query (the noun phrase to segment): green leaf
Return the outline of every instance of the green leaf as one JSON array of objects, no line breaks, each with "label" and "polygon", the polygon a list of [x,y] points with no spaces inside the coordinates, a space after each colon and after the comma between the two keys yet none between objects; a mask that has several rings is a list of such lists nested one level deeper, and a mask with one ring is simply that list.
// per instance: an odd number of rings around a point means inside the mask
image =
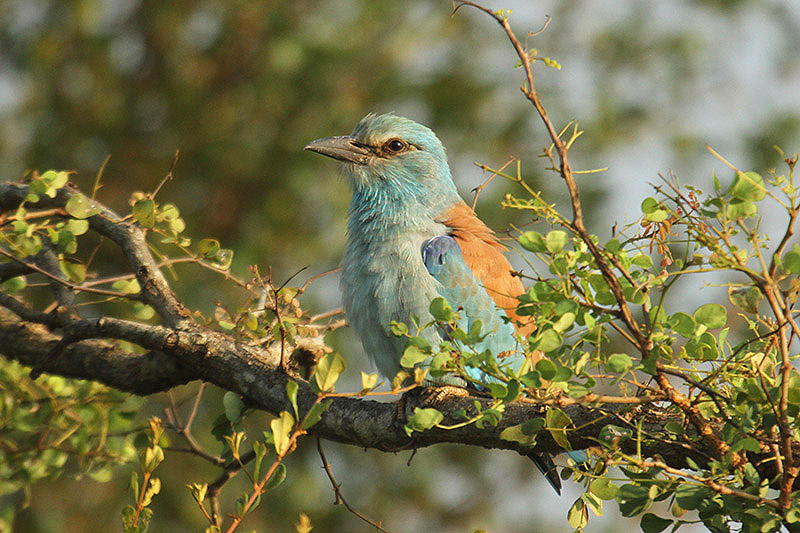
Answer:
[{"label": "green leaf", "polygon": [[141,320],[148,320],[152,318],[155,314],[155,310],[150,306],[146,304],[139,302],[133,302],[133,310],[135,317]]},{"label": "green leaf", "polygon": [[746,287],[729,287],[728,292],[728,296],[731,303],[737,307],[749,313],[754,314],[758,314],[758,305],[763,296],[760,290],[754,286],[748,286]]},{"label": "green leaf", "polygon": [[660,203],[656,198],[652,197],[647,197],[642,201],[641,205],[641,209],[643,214],[647,214],[659,209]]},{"label": "green leaf", "polygon": [[12,294],[20,291],[24,289],[27,285],[27,281],[25,276],[15,276],[17,277],[11,278],[0,284],[0,288],[7,293]]},{"label": "green leaf", "polygon": [[226,418],[233,423],[237,422],[241,419],[241,414],[244,408],[244,404],[239,395],[228,390],[223,397],[223,404]]},{"label": "green leaf", "polygon": [[664,209],[658,209],[646,214],[644,218],[648,221],[658,223],[663,221],[669,218],[669,212]]},{"label": "green leaf", "polygon": [[432,300],[430,305],[429,310],[434,319],[440,322],[448,323],[453,320],[453,310],[448,301],[441,297],[437,297]]},{"label": "green leaf", "polygon": [[271,490],[276,488],[283,483],[287,476],[287,470],[285,464],[281,462],[278,465],[272,475],[264,486],[264,490]]},{"label": "green leaf", "polygon": [[759,474],[755,468],[750,462],[745,464],[744,471],[746,479],[754,486],[758,487],[761,483],[761,479]]},{"label": "green leaf", "polygon": [[233,457],[238,460],[240,457],[240,451],[241,445],[246,436],[243,432],[233,432],[232,434],[224,436],[224,439]]},{"label": "green leaf", "polygon": [[86,233],[89,228],[89,224],[87,220],[70,219],[65,225],[65,229],[72,233],[73,235],[78,236]]},{"label": "green leaf", "polygon": [[126,294],[136,294],[140,292],[140,285],[136,279],[131,279],[129,280],[120,280],[116,281],[112,284],[112,288],[117,291]]},{"label": "green leaf", "polygon": [[693,316],[694,320],[699,324],[705,325],[708,329],[721,328],[727,323],[727,312],[724,306],[720,304],[711,303],[700,306],[694,313]]},{"label": "green leaf", "polygon": [[580,497],[586,504],[589,509],[597,516],[603,516],[603,501],[596,496],[588,492],[581,495]]},{"label": "green leaf", "polygon": [[627,484],[618,488],[616,499],[618,501],[621,514],[626,517],[630,517],[641,514],[651,505],[652,501],[649,488],[643,486],[632,484]]},{"label": "green leaf", "polygon": [[258,479],[260,476],[260,471],[264,457],[268,454],[268,449],[266,445],[260,441],[258,440],[253,442],[253,451],[255,454],[253,477]]},{"label": "green leaf", "polygon": [[408,334],[408,327],[405,323],[394,321],[390,322],[390,329],[391,333],[395,336],[404,336]]},{"label": "green leaf", "polygon": [[537,334],[530,344],[531,349],[537,349],[547,353],[554,351],[561,347],[563,341],[561,335],[553,329],[548,328]]},{"label": "green leaf", "polygon": [[519,397],[520,391],[520,382],[515,379],[510,379],[506,385],[507,389],[507,393],[503,399],[506,403],[514,401]]},{"label": "green leaf", "polygon": [[400,365],[405,368],[411,368],[427,359],[431,354],[422,350],[418,345],[409,343],[406,347],[400,361]]},{"label": "green leaf", "polygon": [[159,446],[155,445],[145,449],[141,456],[141,464],[144,471],[151,474],[155,469],[164,459],[163,449]]},{"label": "green leaf", "polygon": [[800,274],[800,246],[797,244],[795,244],[793,250],[785,254],[783,260],[783,266],[786,271],[792,274]]},{"label": "green leaf", "polygon": [[590,485],[588,491],[603,500],[611,500],[615,499],[618,489],[616,485],[612,484],[610,480],[606,478],[601,477],[593,480]]},{"label": "green leaf", "polygon": [[573,504],[569,510],[567,516],[569,525],[576,530],[584,528],[588,522],[588,511],[585,502],[579,497]]},{"label": "green leaf", "polygon": [[575,322],[576,316],[573,312],[566,312],[560,316],[558,320],[553,324],[552,329],[558,333],[562,333],[568,329]]},{"label": "green leaf", "polygon": [[615,238],[610,240],[606,243],[606,249],[610,252],[615,254],[621,250],[622,246],[619,240]]},{"label": "green leaf", "polygon": [[571,445],[566,436],[566,429],[572,422],[570,418],[560,409],[556,407],[550,407],[547,411],[545,419],[547,428],[555,442],[564,449],[571,450]]},{"label": "green leaf", "polygon": [[290,433],[295,423],[295,420],[291,413],[287,411],[282,411],[279,417],[273,419],[270,423],[274,441],[274,446],[278,455],[282,456],[288,451],[290,443]]},{"label": "green leaf", "polygon": [[297,402],[297,398],[298,390],[299,386],[297,382],[290,380],[286,384],[287,397],[288,397],[293,408],[294,412],[295,418],[299,418],[298,411]]},{"label": "green leaf", "polygon": [[142,198],[134,203],[132,210],[132,214],[135,220],[142,226],[148,228],[152,228],[155,224],[155,202],[149,198]]},{"label": "green leaf", "polygon": [[652,197],[647,197],[641,204],[641,208],[646,220],[653,222],[660,222],[667,219],[669,217],[669,213],[659,201]]},{"label": "green leaf", "polygon": [[77,219],[85,219],[97,214],[101,211],[100,206],[93,200],[80,193],[75,193],[67,202],[64,209],[73,217]]},{"label": "green leaf", "polygon": [[684,427],[680,423],[674,422],[669,422],[664,426],[665,430],[675,435],[684,435],[685,431]]},{"label": "green leaf", "polygon": [[757,206],[751,201],[749,201],[734,199],[728,203],[726,211],[726,216],[730,219],[734,220],[749,217],[757,213]]},{"label": "green leaf", "polygon": [[694,318],[686,313],[678,312],[669,317],[668,323],[677,333],[686,338],[694,338],[697,325]]},{"label": "green leaf", "polygon": [[608,424],[601,430],[598,436],[599,441],[604,445],[610,447],[616,446],[618,442],[629,439],[633,433],[629,428],[625,428],[611,424]]},{"label": "green leaf", "polygon": [[486,386],[489,390],[490,394],[493,398],[504,398],[508,393],[507,387],[501,383],[487,383]]},{"label": "green leaf", "polygon": [[361,371],[362,390],[369,390],[373,388],[376,384],[378,380],[378,375],[375,373],[367,374]]},{"label": "green leaf", "polygon": [[536,434],[526,434],[523,430],[523,424],[519,424],[507,428],[502,431],[500,435],[501,439],[514,442],[518,442],[526,446],[535,446],[536,442]]},{"label": "green leaf", "polygon": [[443,420],[444,417],[442,413],[435,409],[431,408],[422,408],[416,407],[413,414],[409,417],[405,426],[405,430],[408,436],[410,437],[414,431],[420,432],[431,428]]},{"label": "green leaf", "polygon": [[657,515],[650,513],[645,513],[641,519],[641,528],[644,533],[659,533],[674,523],[672,520],[659,517]]},{"label": "green leaf", "polygon": [[556,367],[554,363],[548,359],[540,359],[536,364],[536,371],[540,374],[541,379],[548,380],[552,379],[556,373]]},{"label": "green leaf", "polygon": [[621,353],[614,353],[609,355],[606,367],[612,372],[621,374],[627,372],[632,366],[632,359],[627,354]]},{"label": "green leaf", "polygon": [[545,252],[547,248],[544,237],[539,233],[535,231],[527,231],[520,236],[518,240],[521,246],[529,251],[538,253]]},{"label": "green leaf", "polygon": [[308,412],[301,426],[305,430],[309,429],[321,420],[322,415],[330,406],[333,401],[332,399],[326,399],[324,401],[314,404]]},{"label": "green leaf", "polygon": [[208,260],[215,266],[221,269],[226,270],[231,266],[234,254],[233,250],[227,249],[221,249],[212,257]]},{"label": "green leaf", "polygon": [[707,498],[711,496],[710,490],[703,486],[688,484],[682,484],[677,487],[675,494],[676,500],[682,509],[691,510],[699,508]]},{"label": "green leaf", "polygon": [[218,240],[214,239],[201,239],[197,244],[197,250],[200,255],[205,258],[214,258],[220,249],[220,244]]},{"label": "green leaf", "polygon": [[[521,383],[525,386],[536,389],[540,388],[542,385],[541,376],[539,372],[535,370],[527,373],[520,378]],[[553,365],[553,373],[555,373],[555,368]]]},{"label": "green leaf", "polygon": [[236,324],[227,320],[218,320],[218,325],[223,329],[227,331],[231,331],[235,329],[236,325]]},{"label": "green leaf", "polygon": [[631,259],[632,263],[633,264],[642,268],[646,270],[653,268],[654,265],[651,257],[640,252]]},{"label": "green leaf", "polygon": [[748,172],[738,172],[731,187],[727,193],[734,197],[741,200],[750,201],[759,201],[765,198],[766,194],[766,190],[763,178],[756,172],[750,171]]},{"label": "green leaf", "polygon": [[[190,489],[193,497],[198,503],[202,503],[205,500],[208,488],[208,483],[197,484],[199,483],[192,483],[191,485],[187,484],[185,486]],[[138,491],[134,491],[134,494],[138,494]]]},{"label": "green leaf", "polygon": [[554,382],[564,382],[568,380],[573,376],[572,370],[570,368],[562,366],[558,366],[555,375],[550,379]]},{"label": "green leaf", "polygon": [[340,375],[345,369],[345,363],[342,357],[338,353],[334,352],[325,355],[319,362],[315,372],[315,380],[319,390],[324,391],[332,390]]},{"label": "green leaf", "polygon": [[50,187],[55,189],[59,189],[66,185],[68,181],[69,177],[68,173],[64,171],[59,171],[55,176],[49,183]]},{"label": "green leaf", "polygon": [[62,259],[59,263],[61,270],[68,279],[73,282],[79,284],[86,280],[86,267],[80,263],[65,259]]},{"label": "green leaf", "polygon": [[561,252],[569,241],[568,235],[565,231],[559,230],[553,230],[548,233],[545,239],[545,245],[547,250],[552,253]]}]

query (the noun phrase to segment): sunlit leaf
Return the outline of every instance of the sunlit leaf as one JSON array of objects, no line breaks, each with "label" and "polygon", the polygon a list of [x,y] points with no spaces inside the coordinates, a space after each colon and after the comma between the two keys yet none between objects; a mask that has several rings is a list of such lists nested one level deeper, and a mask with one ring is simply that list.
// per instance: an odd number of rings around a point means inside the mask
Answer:
[{"label": "sunlit leaf", "polygon": [[340,375],[345,369],[345,363],[343,358],[338,353],[334,352],[325,355],[318,363],[315,373],[315,380],[318,387],[321,391],[328,391],[332,389],[337,381]]},{"label": "sunlit leaf", "polygon": [[547,250],[552,253],[557,253],[564,249],[569,241],[568,235],[565,231],[559,230],[553,230],[547,233],[545,240],[545,245]]},{"label": "sunlit leaf", "polygon": [[420,432],[431,428],[443,420],[443,414],[437,410],[432,408],[424,408],[415,407],[414,412],[408,419],[404,429],[409,437],[415,431]]},{"label": "sunlit leaf", "polygon": [[735,177],[728,194],[738,199],[748,201],[759,201],[765,198],[766,194],[766,190],[763,178],[756,172],[748,171],[750,172],[738,172]]},{"label": "sunlit leaf", "polygon": [[97,214],[101,211],[100,206],[93,200],[80,193],[75,193],[67,202],[64,209],[73,217],[77,219],[85,219]]},{"label": "sunlit leaf", "polygon": [[539,233],[535,231],[527,231],[521,235],[518,239],[519,242],[522,247],[529,251],[538,253],[547,251],[544,237]]},{"label": "sunlit leaf", "polygon": [[554,407],[550,407],[547,411],[545,419],[547,427],[552,437],[558,445],[567,450],[572,450],[571,445],[566,436],[566,428],[573,423],[570,418],[561,409]]},{"label": "sunlit leaf", "polygon": [[155,202],[149,198],[142,198],[134,203],[132,210],[133,217],[142,227],[150,228],[155,225]]},{"label": "sunlit leaf", "polygon": [[231,422],[235,423],[239,421],[241,417],[241,414],[244,408],[244,403],[239,395],[228,390],[223,397],[223,404],[226,418]]},{"label": "sunlit leaf", "polygon": [[727,311],[723,305],[712,303],[701,305],[694,313],[693,317],[696,322],[705,326],[710,329],[721,328],[727,323]]},{"label": "sunlit leaf", "polygon": [[285,454],[288,450],[290,445],[290,434],[295,423],[295,420],[291,413],[287,411],[282,411],[279,416],[271,421],[270,424],[274,441],[274,446],[277,453],[281,456]]}]

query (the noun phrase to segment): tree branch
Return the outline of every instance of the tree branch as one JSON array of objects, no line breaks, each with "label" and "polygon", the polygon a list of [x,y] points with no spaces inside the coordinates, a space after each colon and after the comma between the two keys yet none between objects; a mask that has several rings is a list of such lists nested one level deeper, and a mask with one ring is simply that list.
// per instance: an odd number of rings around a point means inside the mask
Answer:
[{"label": "tree branch", "polygon": [[[97,381],[118,389],[142,395],[163,391],[192,380],[202,380],[243,396],[251,406],[275,414],[291,407],[286,394],[287,373],[281,366],[282,343],[276,340],[265,345],[246,343],[188,320],[189,314],[172,291],[150,253],[143,230],[99,205],[100,214],[90,217],[90,227],[121,247],[142,288],[142,299],[156,309],[165,325],[145,324],[108,316],[86,319],[75,314],[39,312],[11,295],[0,293],[0,354],[43,372]],[[687,456],[702,465],[717,455],[714,448],[695,440],[671,440],[657,436],[666,434],[665,425],[670,422],[682,423],[684,414],[660,408],[651,403],[626,404],[599,396],[576,402],[571,398],[517,401],[506,405],[500,423],[479,428],[474,424],[464,424],[464,412],[469,417],[476,414],[476,403],[483,410],[489,408],[494,400],[481,397],[451,397],[433,403],[433,395],[413,391],[403,397],[404,412],[399,414],[397,404],[336,395],[319,423],[309,432],[340,443],[390,452],[447,443],[514,450],[523,455],[542,452],[557,453],[563,451],[546,430],[538,433],[534,447],[501,438],[502,430],[545,415],[549,406],[556,404],[573,420],[565,435],[575,450],[603,444],[600,440],[601,430],[611,422],[625,424],[652,438],[620,440],[615,444],[628,453],[641,453],[649,457],[658,457],[673,468],[685,468]],[[440,426],[460,426],[453,429],[434,428],[408,436],[403,425],[417,407],[436,407],[444,416]],[[11,209],[26,196],[26,185],[4,184],[0,186],[0,209]],[[299,379],[298,404],[301,419],[317,400],[317,395],[307,383]],[[53,199],[43,196],[36,205],[40,208],[63,206],[77,192],[61,190]],[[287,356],[301,348],[309,339],[299,335],[285,341]],[[146,353],[131,353],[120,348],[121,339],[143,347]],[[762,468],[767,476],[774,462],[768,460]]]}]

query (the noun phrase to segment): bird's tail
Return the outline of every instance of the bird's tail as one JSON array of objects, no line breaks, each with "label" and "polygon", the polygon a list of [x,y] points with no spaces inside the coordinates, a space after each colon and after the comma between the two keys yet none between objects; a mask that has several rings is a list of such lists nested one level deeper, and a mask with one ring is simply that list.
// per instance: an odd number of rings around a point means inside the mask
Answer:
[{"label": "bird's tail", "polygon": [[562,484],[551,455],[546,453],[528,455],[528,457],[532,460],[539,470],[545,477],[550,486],[556,491],[558,495],[561,495],[561,490]]}]

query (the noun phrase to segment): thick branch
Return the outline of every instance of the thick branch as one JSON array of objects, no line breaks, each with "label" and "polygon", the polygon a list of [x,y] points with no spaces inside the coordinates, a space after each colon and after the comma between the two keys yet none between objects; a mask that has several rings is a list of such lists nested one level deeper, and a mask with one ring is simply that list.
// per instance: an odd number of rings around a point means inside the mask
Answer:
[{"label": "thick branch", "polygon": [[[151,325],[110,317],[85,319],[74,314],[42,312],[7,294],[0,293],[0,354],[44,372],[97,381],[118,389],[139,394],[155,393],[198,378],[245,397],[251,406],[276,414],[290,406],[286,393],[287,374],[281,365],[281,341],[266,346],[247,344],[186,319],[189,315],[172,291],[150,253],[143,231],[135,224],[98,205],[100,213],[89,218],[91,228],[110,239],[122,249],[142,287],[141,298],[156,309],[165,325]],[[361,447],[389,451],[412,449],[440,443],[459,443],[482,447],[514,450],[523,455],[562,451],[546,430],[539,433],[534,448],[500,438],[502,430],[546,414],[548,402],[523,401],[507,404],[500,424],[478,428],[473,423],[452,429],[435,428],[408,436],[404,428],[405,419],[418,407],[434,407],[444,414],[443,426],[459,426],[464,416],[476,415],[475,401],[485,410],[492,404],[489,398],[453,397],[431,404],[432,395],[414,393],[404,396],[404,416],[398,416],[396,404],[341,396],[333,397],[329,409],[311,432],[323,438]],[[598,445],[600,432],[608,423],[628,428],[635,437],[618,443],[624,451],[658,457],[673,468],[685,468],[687,456],[702,466],[719,451],[690,436],[684,441],[666,438],[665,423],[683,421],[683,414],[670,413],[651,404],[633,405],[616,402],[601,403],[602,396],[576,403],[566,400],[559,405],[573,422],[566,435],[575,450]],[[26,197],[27,186],[3,183],[0,187],[0,210],[12,208]],[[318,398],[307,383],[299,382],[298,402],[302,417]],[[63,207],[75,191],[61,189],[55,198],[42,197],[39,207]],[[118,340],[129,341],[149,351],[141,355],[121,350]],[[289,355],[307,339],[297,336],[284,348]],[[761,477],[771,475],[772,462],[767,462]],[[635,449],[640,435],[641,450]]]},{"label": "thick branch", "polygon": [[98,381],[117,389],[143,395],[159,392],[186,383],[192,379],[192,374],[172,357],[160,352],[152,351],[142,354],[127,353],[111,343],[98,340],[88,340],[70,345],[54,357],[47,357],[62,338],[49,332],[44,325],[23,321],[0,307],[0,353],[25,365],[40,368],[49,373],[70,377]]},{"label": "thick branch", "polygon": [[[152,349],[144,354],[130,354],[106,340],[84,340],[70,345],[55,357],[45,357],[59,341],[59,337],[49,332],[45,326],[26,322],[0,307],[0,352],[7,357],[50,373],[98,381],[119,389],[139,394],[162,391],[194,379],[201,379],[242,395],[255,407],[274,413],[290,407],[285,393],[287,377],[280,368],[279,350],[240,344],[226,335],[209,330],[192,328],[182,331],[112,319],[82,320],[72,329],[85,335],[102,335],[130,340]],[[499,438],[505,428],[545,414],[546,406],[520,401],[508,405],[499,426],[480,429],[472,425],[452,430],[434,429],[407,437],[395,404],[347,397],[336,397],[321,422],[311,431],[327,439],[361,447],[392,451],[422,447],[445,442],[515,450],[524,455],[536,451],[561,452],[547,432],[539,435],[535,449]],[[567,433],[575,449],[596,445],[600,429],[609,423],[635,427],[639,420],[645,434],[663,433],[663,425],[678,418],[648,404],[632,409],[617,404],[599,404],[595,406],[570,405],[563,408],[579,429]],[[677,442],[658,442],[645,447],[645,454],[661,456],[667,463],[679,468],[685,467],[685,457],[689,456],[699,463],[707,462],[704,453],[690,451],[688,444]],[[433,405],[445,414],[444,425],[459,422],[458,411],[474,412],[474,397],[455,397]],[[310,408],[317,396],[308,385],[302,382],[298,398],[302,412]],[[424,395],[410,394],[405,397],[405,410],[408,415],[417,407],[432,407]],[[490,401],[482,397],[479,401],[486,409]]]}]

